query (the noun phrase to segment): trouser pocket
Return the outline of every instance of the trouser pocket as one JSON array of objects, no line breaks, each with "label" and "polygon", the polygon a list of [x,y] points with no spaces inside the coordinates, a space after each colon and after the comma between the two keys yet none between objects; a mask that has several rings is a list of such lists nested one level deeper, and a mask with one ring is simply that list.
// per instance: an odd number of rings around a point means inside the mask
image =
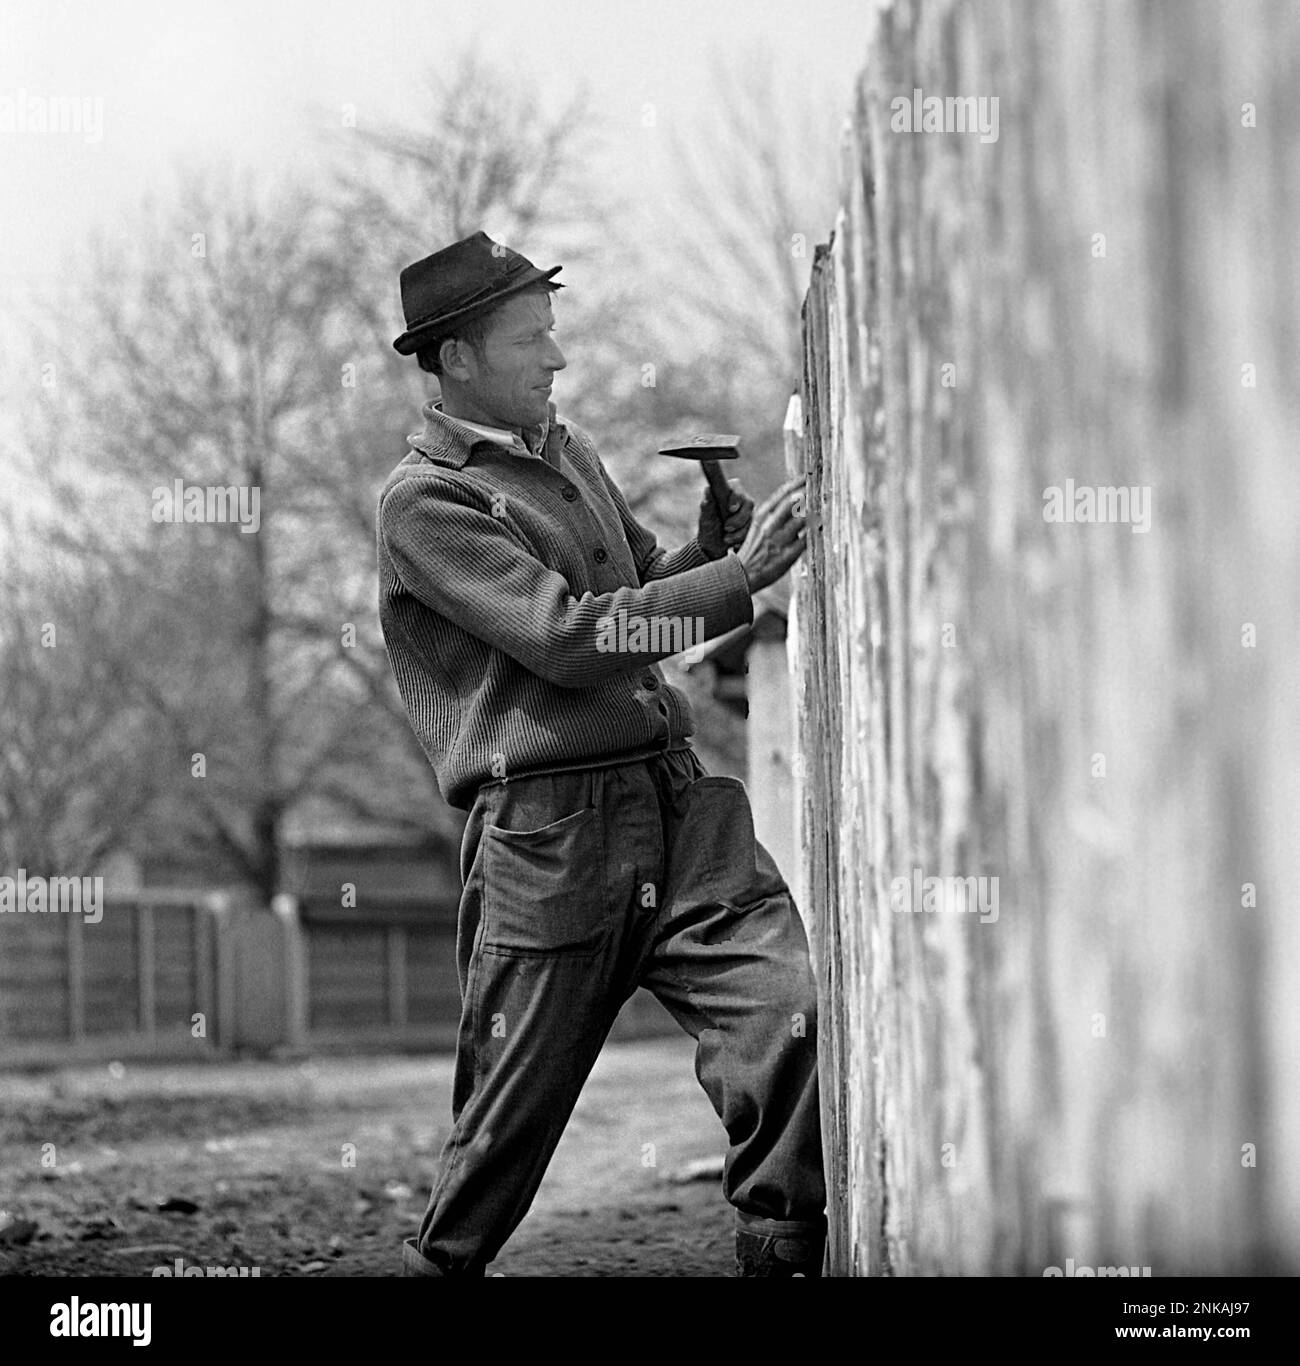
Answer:
[{"label": "trouser pocket", "polygon": [[486,823],[483,828],[483,924],[481,946],[484,952],[518,956],[547,955],[592,955],[598,951],[611,923],[604,895],[603,821],[599,809],[586,808],[535,829],[513,830]]},{"label": "trouser pocket", "polygon": [[768,898],[788,895],[787,884],[767,850],[756,839],[749,799],[743,783],[733,777],[712,775],[697,778],[677,794],[668,860],[667,894],[670,899],[717,906],[737,915],[743,912]]}]

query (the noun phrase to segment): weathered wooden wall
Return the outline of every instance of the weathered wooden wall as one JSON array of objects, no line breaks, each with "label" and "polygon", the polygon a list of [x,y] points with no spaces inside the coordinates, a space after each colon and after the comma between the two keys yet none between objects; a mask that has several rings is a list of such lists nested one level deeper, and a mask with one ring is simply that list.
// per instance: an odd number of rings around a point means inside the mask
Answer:
[{"label": "weathered wooden wall", "polygon": [[[1159,1275],[1300,1269],[1300,868],[1300,611],[1300,9],[1281,0],[1235,5],[1164,0],[958,4],[952,0],[903,0],[880,6],[843,151],[843,207],[805,303],[804,460],[810,475],[810,550],[795,575],[804,887],[815,913],[834,1270],[844,1273],[1042,1273],[1051,1266],[1139,1266]],[[1066,484],[1149,488],[1151,527],[1046,522],[1044,491]],[[999,135],[894,132],[891,99],[922,95],[998,97]],[[892,879],[926,875],[998,878],[998,915],[891,910]]]}]

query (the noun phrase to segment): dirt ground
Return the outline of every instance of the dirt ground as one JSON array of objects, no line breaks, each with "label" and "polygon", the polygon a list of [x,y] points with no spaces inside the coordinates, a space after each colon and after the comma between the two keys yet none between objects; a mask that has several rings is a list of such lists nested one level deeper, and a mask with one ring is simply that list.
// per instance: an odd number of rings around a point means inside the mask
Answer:
[{"label": "dirt ground", "polygon": [[[399,1273],[401,1240],[416,1233],[450,1122],[451,1057],[381,1057],[174,1066],[130,1063],[79,1067],[41,1074],[0,1074],[0,1275],[148,1275],[158,1266],[256,1267],[266,1276],[391,1276]],[[530,1212],[488,1274],[544,1276],[729,1276],[733,1274],[733,1222],[719,1185],[723,1132],[692,1072],[692,1042],[685,1037],[609,1045],[598,1062]],[[693,1164],[710,1170],[692,1178]]]}]

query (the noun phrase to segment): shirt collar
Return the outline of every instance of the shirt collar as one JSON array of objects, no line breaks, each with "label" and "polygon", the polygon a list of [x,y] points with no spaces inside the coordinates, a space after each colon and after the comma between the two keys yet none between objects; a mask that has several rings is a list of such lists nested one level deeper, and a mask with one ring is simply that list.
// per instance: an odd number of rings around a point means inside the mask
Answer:
[{"label": "shirt collar", "polygon": [[441,401],[429,400],[422,405],[421,412],[425,419],[424,430],[407,435],[408,444],[431,459],[459,468],[463,466],[476,446],[488,442],[510,450],[522,458],[543,458],[548,438],[564,424],[558,423],[554,402],[548,402],[548,417],[534,427],[524,429],[522,438],[517,431],[486,426],[447,414],[442,411]]}]

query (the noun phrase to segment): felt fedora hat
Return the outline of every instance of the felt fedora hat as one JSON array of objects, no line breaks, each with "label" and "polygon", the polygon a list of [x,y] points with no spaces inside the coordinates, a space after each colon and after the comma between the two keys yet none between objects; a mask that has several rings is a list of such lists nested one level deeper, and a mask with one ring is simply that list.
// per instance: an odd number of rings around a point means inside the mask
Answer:
[{"label": "felt fedora hat", "polygon": [[481,230],[401,270],[400,291],[406,329],[392,344],[400,354],[410,355],[445,330],[448,323],[459,322],[540,281],[548,281],[563,268],[559,265],[544,272],[514,250],[494,241]]}]

